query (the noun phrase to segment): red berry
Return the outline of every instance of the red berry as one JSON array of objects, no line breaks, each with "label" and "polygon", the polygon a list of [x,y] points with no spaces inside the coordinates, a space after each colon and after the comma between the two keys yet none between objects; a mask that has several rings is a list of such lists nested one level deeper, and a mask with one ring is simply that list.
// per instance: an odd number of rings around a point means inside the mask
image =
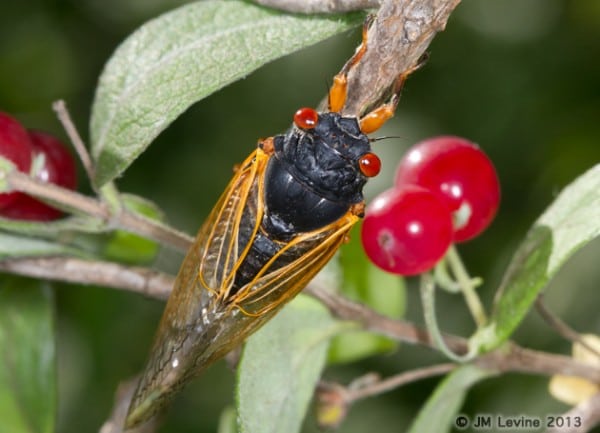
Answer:
[{"label": "red berry", "polygon": [[451,136],[441,136],[426,140],[412,147],[402,159],[397,169],[395,184],[398,188],[408,184],[416,184],[432,191],[454,212],[454,242],[462,242],[476,237],[491,223],[498,209],[500,197],[500,188],[497,174],[491,161],[476,144],[462,138]]},{"label": "red berry", "polygon": [[431,269],[444,255],[452,241],[452,219],[449,209],[431,192],[418,186],[406,185],[401,188],[395,188],[385,191],[374,199],[366,209],[361,233],[361,237],[364,250],[373,263],[384,270],[392,273],[404,275],[415,275]]},{"label": "red berry", "polygon": [[[28,173],[31,167],[32,155],[32,144],[26,130],[19,122],[7,114],[0,112],[0,155],[13,162],[18,169],[23,172]],[[9,193],[0,193],[0,209],[4,208],[14,201],[21,194],[18,192],[11,192]]]},{"label": "red berry", "polygon": [[[28,131],[33,147],[33,175],[39,180],[55,184],[61,187],[74,190],[76,186],[76,168],[74,160],[64,144],[54,137],[46,133],[38,131]],[[62,216],[62,212],[30,196],[20,194],[10,207],[4,209],[0,212],[3,216],[15,219],[24,220],[47,221],[56,219]]]},{"label": "red berry", "polygon": [[34,154],[36,157],[41,154],[44,154],[47,161],[36,174],[39,179],[72,190],[76,189],[77,184],[76,171],[76,165],[72,155],[64,144],[52,135],[41,131],[30,130],[29,133],[34,149]]}]

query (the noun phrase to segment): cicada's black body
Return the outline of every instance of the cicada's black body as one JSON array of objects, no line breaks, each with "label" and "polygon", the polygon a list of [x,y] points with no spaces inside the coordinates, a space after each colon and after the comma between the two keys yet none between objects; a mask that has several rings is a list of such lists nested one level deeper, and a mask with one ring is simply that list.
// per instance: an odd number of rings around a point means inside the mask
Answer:
[{"label": "cicada's black body", "polygon": [[273,237],[285,240],[300,232],[308,232],[327,225],[337,220],[349,210],[350,206],[363,201],[362,189],[367,179],[359,170],[357,162],[362,155],[370,151],[370,143],[368,137],[360,131],[357,119],[352,117],[343,117],[336,113],[321,113],[319,117],[315,129],[303,130],[293,127],[284,135],[274,137],[274,153],[268,165],[265,178],[266,228]]},{"label": "cicada's black body", "polygon": [[[336,113],[320,113],[315,129],[305,130],[293,127],[285,134],[273,137],[274,151],[267,164],[264,180],[264,196],[265,210],[260,230],[253,242],[250,252],[238,271],[235,282],[236,290],[251,280],[267,261],[279,251],[281,243],[289,240],[299,233],[311,232],[327,226],[341,218],[354,205],[363,201],[362,189],[367,179],[360,171],[357,164],[359,158],[370,151],[371,146],[368,137],[361,132],[356,118],[342,116]],[[282,256],[279,264],[286,264],[299,257]],[[241,238],[238,243],[244,244],[249,240]]]}]

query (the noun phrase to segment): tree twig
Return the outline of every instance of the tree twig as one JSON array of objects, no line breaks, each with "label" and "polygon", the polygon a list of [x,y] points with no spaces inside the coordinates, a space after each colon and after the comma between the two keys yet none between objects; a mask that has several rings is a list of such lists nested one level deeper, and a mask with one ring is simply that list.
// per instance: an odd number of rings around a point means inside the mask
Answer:
[{"label": "tree twig", "polygon": [[576,342],[578,343],[590,352],[595,354],[596,356],[600,357],[600,352],[593,347],[584,340],[579,333],[572,328],[559,317],[547,308],[544,301],[543,292],[536,299],[535,305],[538,312],[545,321],[551,327],[560,335],[564,338],[572,342]]},{"label": "tree twig", "polygon": [[[434,347],[434,343],[428,332],[424,329],[416,326],[409,322],[389,318],[378,313],[371,309],[367,308],[363,305],[352,301],[336,294],[319,284],[320,283],[314,280],[303,290],[326,305],[332,313],[339,318],[359,322],[365,329],[406,343],[424,345],[430,347]],[[467,341],[463,338],[449,335],[444,335],[444,339],[448,347],[457,353],[464,354],[468,349]]]},{"label": "tree twig", "polygon": [[[0,261],[0,271],[10,272],[27,276],[74,283],[112,287],[127,290],[164,301],[170,292],[174,281],[172,276],[148,268],[127,266],[109,262],[93,261],[64,257],[47,257],[45,258],[23,258]],[[531,350],[511,343],[506,346],[474,359],[477,365],[500,372],[513,371],[548,375],[561,374],[581,377],[596,383],[600,382],[600,369],[576,361],[569,357]],[[313,281],[304,291],[324,303],[334,315],[341,319],[359,322],[365,329],[391,338],[403,342],[433,347],[432,339],[426,330],[412,323],[385,317],[363,305],[349,300],[333,293]],[[445,343],[455,351],[464,352],[467,348],[467,341],[463,338],[451,335],[444,335]]]},{"label": "tree twig", "polygon": [[254,0],[257,4],[289,12],[296,13],[312,14],[321,13],[340,13],[352,11],[379,7],[381,0]]},{"label": "tree twig", "polygon": [[[600,369],[575,361],[571,357],[532,350],[524,348],[510,342],[498,349],[474,359],[473,363],[481,367],[501,372],[509,371],[549,375],[560,374],[582,377],[596,383],[600,382]],[[428,332],[412,323],[386,317],[362,305],[339,296],[335,294],[313,281],[304,291],[318,299],[327,306],[334,315],[341,319],[357,321],[363,325],[364,329],[387,336],[398,341],[426,346],[434,348],[434,343]],[[457,353],[466,353],[468,346],[467,340],[461,337],[444,334],[443,338],[447,346]]]},{"label": "tree twig", "polygon": [[104,221],[108,229],[120,229],[141,235],[177,249],[187,251],[194,239],[186,234],[161,223],[130,212],[122,208],[119,213],[113,214],[107,204],[98,200],[58,186],[35,179],[17,170],[12,170],[5,176],[11,188],[56,204],[63,208]]},{"label": "tree twig", "polygon": [[11,259],[0,261],[0,271],[31,277],[87,285],[96,285],[130,291],[163,301],[167,299],[171,291],[174,281],[172,276],[149,268],[128,266],[106,261],[93,261],[70,257],[41,257],[39,258],[25,258]]},{"label": "tree twig", "polygon": [[444,29],[451,13],[461,0],[384,0],[373,24],[368,32],[367,50],[359,63],[350,70],[348,77],[348,97],[342,114],[359,115],[365,113],[369,108],[378,105],[388,97],[387,93],[392,85],[402,73],[411,69],[416,65],[425,53],[434,36]]}]

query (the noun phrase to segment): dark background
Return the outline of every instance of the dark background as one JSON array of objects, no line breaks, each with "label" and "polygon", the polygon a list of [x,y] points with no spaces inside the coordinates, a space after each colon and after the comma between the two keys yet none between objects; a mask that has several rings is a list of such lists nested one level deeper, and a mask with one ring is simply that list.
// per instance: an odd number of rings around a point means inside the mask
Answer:
[{"label": "dark background", "polygon": [[[600,160],[600,3],[592,1],[536,0],[464,1],[430,47],[430,61],[408,81],[397,115],[379,134],[400,137],[376,143],[385,171],[368,187],[369,196],[390,186],[394,168],[403,151],[414,142],[436,134],[457,134],[478,142],[496,164],[504,197],[495,223],[481,238],[459,248],[472,274],[485,277],[482,297],[488,306],[507,262],[528,228],[565,185]],[[251,151],[257,139],[286,130],[297,107],[316,105],[326,92],[327,84],[361,39],[358,30],[337,37],[273,63],[193,106],[159,137],[118,182],[119,189],[152,199],[165,210],[171,223],[193,234],[230,178],[232,166]],[[27,126],[44,129],[65,137],[50,107],[53,100],[65,98],[84,138],[87,134],[90,108],[98,74],[116,46],[142,22],[185,2],[162,0],[23,0],[3,4],[0,16],[0,110],[11,112]],[[97,431],[111,408],[113,393],[119,381],[134,374],[142,366],[163,305],[137,296],[100,288],[57,286],[57,312],[59,331],[60,416],[58,430],[62,433]],[[578,253],[553,281],[547,292],[548,305],[579,331],[600,333],[599,300],[599,245],[597,241]],[[510,374],[478,384],[468,398],[463,412],[541,416],[568,410],[546,394],[547,378]],[[221,409],[233,403],[233,374],[220,362],[176,399],[164,432],[214,432]],[[404,430],[436,382],[430,379],[357,404],[342,428],[342,432],[399,432]],[[404,346],[398,352],[326,371],[327,377],[345,381],[371,370],[387,375],[441,360],[438,355],[426,349]],[[571,344],[558,338],[533,312],[514,337],[520,344],[539,349],[567,353]],[[468,335],[472,325],[459,300],[448,297],[439,300],[438,315],[445,330]],[[165,251],[159,256],[156,267],[176,271],[180,257]],[[408,290],[408,317],[420,321],[420,308],[415,290]],[[305,431],[315,431],[314,422],[309,417]],[[89,191],[84,179],[80,181],[80,190]]]}]

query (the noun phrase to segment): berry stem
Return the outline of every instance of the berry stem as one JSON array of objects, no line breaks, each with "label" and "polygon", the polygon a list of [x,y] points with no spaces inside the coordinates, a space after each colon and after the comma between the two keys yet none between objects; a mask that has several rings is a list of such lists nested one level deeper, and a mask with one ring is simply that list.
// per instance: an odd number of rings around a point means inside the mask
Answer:
[{"label": "berry stem", "polygon": [[460,286],[448,272],[447,263],[446,259],[442,259],[434,268],[434,278],[439,287],[449,293],[457,294],[461,292]]},{"label": "berry stem", "polygon": [[470,312],[478,328],[481,328],[487,324],[487,315],[478,295],[474,288],[477,286],[478,280],[470,277],[454,245],[452,245],[447,252],[446,259],[451,269],[462,292]]},{"label": "berry stem", "polygon": [[424,317],[426,325],[434,344],[444,355],[454,362],[463,363],[470,361],[476,356],[477,352],[470,344],[469,349],[465,354],[460,355],[452,351],[447,345],[438,325],[435,313],[435,281],[430,273],[422,273],[420,280],[420,291]]},{"label": "berry stem", "polygon": [[[446,257],[435,266],[434,271],[434,278],[439,287],[449,293],[453,293],[454,294],[462,292],[459,282],[455,280],[448,270],[448,265]],[[472,277],[471,280],[471,285],[475,288],[479,287],[484,281],[479,277]]]}]

